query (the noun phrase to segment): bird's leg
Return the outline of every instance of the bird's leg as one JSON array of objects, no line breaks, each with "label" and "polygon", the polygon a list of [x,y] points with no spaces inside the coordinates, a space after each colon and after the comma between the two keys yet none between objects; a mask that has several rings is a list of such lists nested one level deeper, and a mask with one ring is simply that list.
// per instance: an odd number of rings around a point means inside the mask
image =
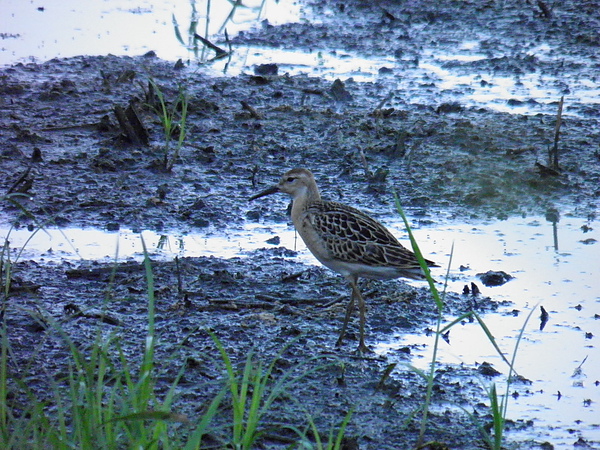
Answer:
[{"label": "bird's leg", "polygon": [[352,282],[353,295],[357,297],[358,302],[360,317],[360,330],[358,352],[361,353],[372,353],[372,350],[367,347],[364,340],[364,331],[366,319],[365,317],[366,313],[366,305],[356,281]]},{"label": "bird's leg", "polygon": [[340,347],[345,336],[347,325],[349,321],[350,316],[354,308],[355,296],[355,290],[353,286],[350,300],[347,306],[343,325],[338,339],[336,343],[336,347]]},{"label": "bird's leg", "polygon": [[341,346],[347,327],[354,306],[355,300],[358,302],[360,317],[360,330],[358,352],[361,353],[371,353],[372,351],[366,345],[364,339],[364,334],[366,309],[366,305],[357,283],[359,277],[351,276],[347,278],[352,288],[351,298],[346,310],[344,321],[340,335],[336,344],[337,347]]}]

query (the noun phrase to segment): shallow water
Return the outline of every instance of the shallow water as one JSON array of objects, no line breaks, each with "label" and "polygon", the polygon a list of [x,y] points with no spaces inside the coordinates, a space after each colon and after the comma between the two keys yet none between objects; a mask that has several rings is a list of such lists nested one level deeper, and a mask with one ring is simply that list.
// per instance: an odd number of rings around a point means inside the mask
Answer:
[{"label": "shallow water", "polygon": [[[600,418],[597,405],[600,400],[600,351],[596,343],[600,316],[600,281],[596,270],[600,266],[599,233],[598,229],[585,232],[581,227],[592,225],[582,219],[564,218],[555,227],[542,218],[528,219],[516,218],[501,222],[429,230],[429,234],[444,248],[452,238],[455,243],[453,267],[468,265],[471,269],[460,273],[455,268],[451,273],[450,290],[456,291],[472,280],[475,273],[490,270],[502,270],[516,277],[502,286],[487,288],[475,279],[483,294],[499,301],[511,301],[510,305],[500,308],[499,314],[488,314],[483,319],[507,357],[511,360],[520,330],[525,326],[523,337],[519,344],[515,367],[518,374],[531,381],[531,385],[516,383],[511,386],[509,394],[520,393],[517,398],[510,398],[507,417],[516,421],[533,421],[533,428],[508,433],[509,438],[546,440],[559,448],[573,444],[578,438],[597,439],[600,435]],[[501,395],[505,393],[505,379],[509,369],[502,361],[477,323],[467,323],[451,328],[448,344],[441,340],[440,362],[473,367],[484,362],[492,364],[503,376],[494,379]],[[410,345],[413,356],[411,363],[418,368],[427,369],[431,356],[434,336],[399,334],[387,342],[379,344],[378,351],[392,355],[395,349]],[[549,313],[549,320],[544,329],[540,331],[540,305]],[[491,379],[482,376],[480,382],[489,387]],[[526,326],[527,315],[533,308],[533,313]]]},{"label": "shallow water", "polygon": [[[0,52],[0,64],[9,64],[19,62],[42,62],[57,57],[61,58],[82,55],[103,55],[107,54],[137,56],[152,50],[161,58],[168,60],[186,59],[190,57],[188,50],[180,44],[175,35],[173,18],[178,23],[183,35],[188,28],[193,17],[200,23],[197,28],[198,34],[205,35],[207,14],[205,1],[171,0],[124,2],[120,0],[106,0],[95,2],[82,2],[75,0],[63,0],[39,4],[17,0],[1,0],[3,19],[0,31],[8,36],[2,40]],[[260,7],[262,0],[243,1],[247,8],[237,8],[234,19],[227,22],[228,34],[234,35],[257,24],[264,19],[275,25],[297,20],[299,15],[299,5],[289,2],[265,1],[264,8]],[[218,33],[231,10],[231,4],[226,0],[212,0],[208,26],[209,36]],[[31,26],[42,22],[44,26]],[[192,8],[192,4],[196,4],[196,12]]]},{"label": "shallow water", "polygon": [[[252,71],[256,64],[277,63],[281,73],[297,74],[301,73],[333,80],[351,78],[358,82],[379,82],[396,92],[402,92],[401,98],[391,101],[394,107],[405,102],[430,104],[433,98],[436,103],[457,102],[462,105],[484,107],[499,111],[520,114],[556,114],[558,99],[566,94],[564,114],[577,114],[579,105],[600,104],[600,90],[595,80],[585,75],[586,71],[567,77],[565,73],[554,75],[539,72],[527,73],[517,76],[507,76],[471,67],[467,63],[505,55],[484,54],[479,41],[467,40],[451,49],[439,47],[423,48],[416,66],[390,56],[384,58],[331,50],[283,49],[264,47],[236,47],[232,56],[203,66],[204,71],[232,76]],[[222,28],[224,23],[230,36],[257,26],[264,20],[273,25],[311,20],[310,11],[303,11],[298,3],[266,1],[261,9],[261,0],[243,2],[249,7],[236,9],[234,20],[226,21],[232,5],[224,0],[214,0],[208,15],[205,2],[190,2],[186,0],[137,2],[135,7],[124,7],[119,0],[85,3],[72,0],[50,4],[40,9],[32,3],[15,0],[3,0],[3,11],[9,11],[0,31],[5,34],[0,51],[0,65],[26,61],[43,61],[58,57],[111,54],[137,56],[152,50],[161,58],[173,61],[182,60],[209,59],[212,52],[196,54],[178,41],[174,29],[174,19],[178,26],[182,39],[187,42],[186,32],[192,21],[198,21],[197,32],[202,35],[224,37]],[[528,49],[523,55],[534,56],[541,62],[558,58],[566,62],[566,55],[557,55],[548,45],[537,45]],[[595,67],[595,61],[586,61],[579,57],[576,61],[581,67]],[[45,27],[30,26],[42,20]],[[390,69],[386,74],[379,74],[382,68]]]}]

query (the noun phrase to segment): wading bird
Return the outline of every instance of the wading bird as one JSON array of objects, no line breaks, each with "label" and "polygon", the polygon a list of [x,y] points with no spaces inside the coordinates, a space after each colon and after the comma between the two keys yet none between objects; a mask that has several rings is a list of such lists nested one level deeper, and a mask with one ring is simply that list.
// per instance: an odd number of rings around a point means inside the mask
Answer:
[{"label": "wading bird", "polygon": [[[370,352],[364,341],[365,313],[365,303],[357,283],[360,277],[381,280],[399,278],[424,279],[423,272],[414,253],[402,246],[394,236],[379,222],[357,209],[337,202],[322,200],[320,193],[313,175],[308,169],[296,168],[285,173],[277,184],[251,197],[250,201],[278,192],[289,194],[293,200],[291,211],[291,216],[294,226],[308,248],[320,263],[344,276],[350,282],[352,293],[346,311],[343,325],[336,346],[341,345],[356,300],[360,313],[360,323],[359,352]],[[437,266],[431,261],[425,260],[428,266]]]}]

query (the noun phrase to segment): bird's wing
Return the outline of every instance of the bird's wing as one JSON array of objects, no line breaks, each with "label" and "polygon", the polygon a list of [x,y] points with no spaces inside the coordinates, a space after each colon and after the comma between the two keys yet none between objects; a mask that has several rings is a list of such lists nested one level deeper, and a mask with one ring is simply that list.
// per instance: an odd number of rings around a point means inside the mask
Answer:
[{"label": "bird's wing", "polygon": [[320,238],[325,242],[333,257],[341,261],[364,264],[372,266],[391,266],[406,269],[416,269],[420,267],[418,261],[413,253],[401,245],[395,237],[380,223],[359,210],[336,202],[321,202],[313,202],[307,212],[309,219]]}]

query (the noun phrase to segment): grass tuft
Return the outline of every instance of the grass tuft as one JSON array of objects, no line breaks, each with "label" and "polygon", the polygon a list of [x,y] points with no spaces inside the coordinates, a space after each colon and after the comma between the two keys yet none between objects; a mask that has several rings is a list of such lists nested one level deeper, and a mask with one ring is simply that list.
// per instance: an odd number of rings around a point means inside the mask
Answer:
[{"label": "grass tuft", "polygon": [[[185,139],[187,135],[187,121],[189,102],[189,97],[183,86],[179,85],[178,95],[170,105],[161,89],[155,81],[151,79],[149,81],[149,92],[148,97],[150,102],[150,106],[156,113],[163,127],[164,138],[165,142],[163,160],[163,167],[166,172],[170,172],[178,159]],[[176,137],[176,142],[174,148],[172,148],[173,137]]]},{"label": "grass tuft", "polygon": [[[99,326],[92,343],[86,346],[77,343],[53,316],[39,309],[30,313],[38,315],[48,337],[58,337],[67,350],[66,368],[61,375],[47,374],[48,396],[38,387],[29,387],[28,378],[21,375],[29,373],[43,349],[43,341],[34,352],[30,362],[20,363],[12,352],[7,316],[13,309],[2,315],[0,322],[0,439],[3,449],[44,448],[68,449],[73,448],[128,448],[196,450],[202,448],[206,436],[222,441],[222,448],[243,449],[257,448],[265,434],[277,429],[295,432],[298,440],[291,446],[300,445],[304,448],[339,449],[351,416],[350,411],[335,433],[331,429],[327,443],[322,441],[312,418],[307,414],[309,435],[292,424],[268,424],[266,417],[272,417],[275,400],[289,401],[291,387],[309,375],[340,361],[332,356],[316,356],[300,362],[280,374],[277,368],[283,354],[295,340],[285,346],[270,363],[264,364],[253,350],[249,353],[241,369],[237,370],[215,333],[209,332],[224,366],[223,386],[209,403],[199,418],[193,419],[177,411],[173,406],[178,384],[186,369],[185,365],[181,368],[165,394],[159,400],[156,385],[156,347],[154,277],[146,246],[142,238],[147,291],[147,314],[144,346],[137,365],[135,355],[122,346],[118,328],[107,336],[103,327]],[[13,261],[8,261],[9,250],[6,244],[0,254],[0,265],[10,276]],[[218,415],[228,424],[225,428],[214,424]],[[316,447],[306,447],[310,436],[318,443]],[[118,268],[117,262],[109,283],[114,282],[114,273]]]}]

